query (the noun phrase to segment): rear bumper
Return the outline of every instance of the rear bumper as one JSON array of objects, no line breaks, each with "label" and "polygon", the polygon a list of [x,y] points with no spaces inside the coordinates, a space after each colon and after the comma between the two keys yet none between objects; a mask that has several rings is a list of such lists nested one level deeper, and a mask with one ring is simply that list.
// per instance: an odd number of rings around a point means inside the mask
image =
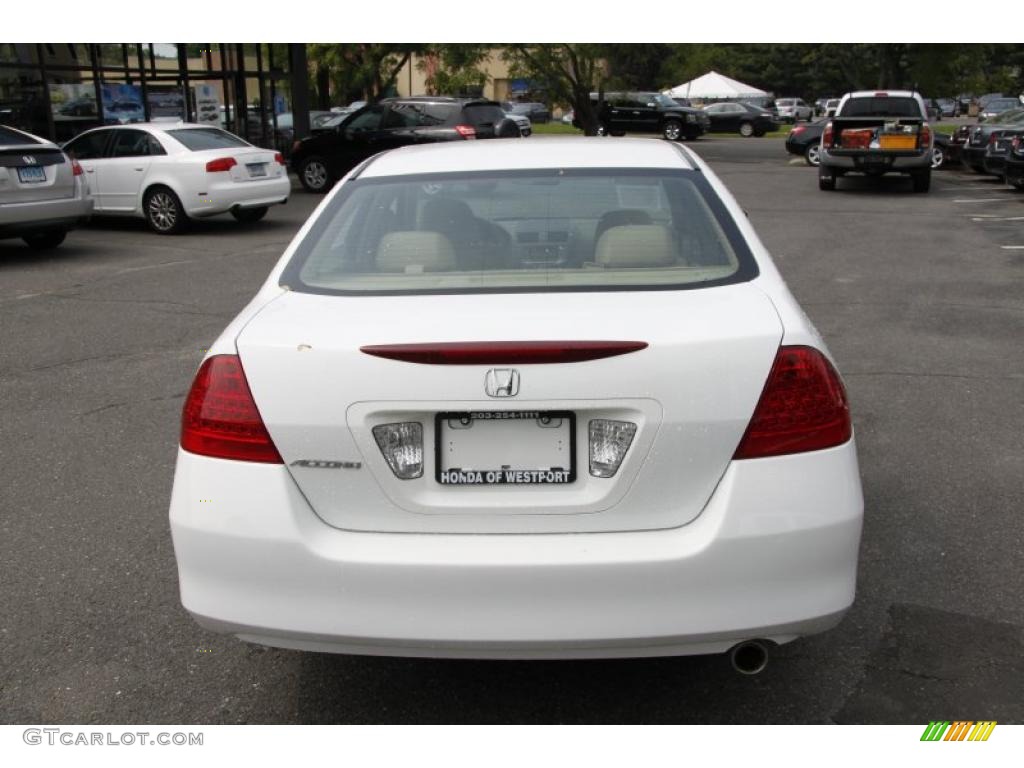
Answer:
[{"label": "rear bumper", "polygon": [[92,197],[75,197],[64,199],[0,205],[0,237],[18,237],[37,232],[60,230],[68,230],[88,221],[92,214],[94,205]]},{"label": "rear bumper", "polygon": [[671,655],[722,652],[743,639],[762,638],[781,643],[835,626],[853,601],[863,506],[854,441],[813,454],[732,463],[700,518],[683,527],[659,531],[585,534],[494,535],[424,535],[345,532],[325,525],[311,510],[284,467],[202,458],[179,450],[170,514],[183,605],[203,627],[267,645],[342,653],[475,658],[556,658]]},{"label": "rear bumper", "polygon": [[863,163],[863,158],[869,155],[865,153],[857,153],[841,154],[822,149],[821,154],[821,165],[829,167],[861,172],[871,171],[876,172],[907,172],[931,168],[931,151],[923,152],[888,153],[884,155],[888,160],[885,166],[867,165]]},{"label": "rear bumper", "polygon": [[291,191],[291,183],[287,173],[283,172],[281,176],[259,181],[236,182],[224,181],[211,184],[205,194],[184,202],[189,217],[199,218],[221,214],[229,211],[234,208],[249,208],[269,206],[286,203]]}]

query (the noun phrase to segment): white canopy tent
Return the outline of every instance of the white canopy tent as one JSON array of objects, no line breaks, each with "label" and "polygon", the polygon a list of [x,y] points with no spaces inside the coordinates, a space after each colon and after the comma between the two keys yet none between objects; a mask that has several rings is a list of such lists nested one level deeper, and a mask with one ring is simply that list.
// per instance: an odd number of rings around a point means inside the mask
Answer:
[{"label": "white canopy tent", "polygon": [[769,96],[767,92],[725,76],[714,71],[710,71],[704,75],[666,91],[667,96],[678,98],[685,98],[701,100],[737,100],[757,98],[763,98]]}]

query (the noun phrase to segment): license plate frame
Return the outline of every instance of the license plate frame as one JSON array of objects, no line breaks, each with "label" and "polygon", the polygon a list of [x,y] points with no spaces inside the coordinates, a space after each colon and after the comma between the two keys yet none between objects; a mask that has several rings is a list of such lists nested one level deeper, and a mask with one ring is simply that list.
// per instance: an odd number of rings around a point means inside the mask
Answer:
[{"label": "license plate frame", "polygon": [[[435,460],[435,480],[437,484],[446,487],[515,486],[562,486],[575,483],[577,473],[576,415],[574,411],[541,409],[535,410],[517,410],[444,411],[436,413],[434,426]],[[484,469],[463,470],[455,467],[443,468],[443,446],[445,437],[446,423],[449,419],[458,419],[469,417],[475,420],[484,419],[497,422],[543,418],[568,420],[569,458],[569,467],[541,469],[514,468],[507,465]],[[462,470],[459,479],[453,479],[450,473],[454,470]]]},{"label": "license plate frame", "polygon": [[38,183],[46,183],[46,175],[45,168],[40,166],[17,167],[17,173],[19,182],[23,184]]},{"label": "license plate frame", "polygon": [[249,173],[250,178],[262,178],[268,175],[268,163],[247,163],[246,167]]}]

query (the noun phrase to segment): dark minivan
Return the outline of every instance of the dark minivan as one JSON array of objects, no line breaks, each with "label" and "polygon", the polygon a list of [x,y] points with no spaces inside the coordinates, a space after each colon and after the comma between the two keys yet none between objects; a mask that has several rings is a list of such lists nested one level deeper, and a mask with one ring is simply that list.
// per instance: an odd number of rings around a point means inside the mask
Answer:
[{"label": "dark minivan", "polygon": [[368,105],[348,116],[336,126],[295,142],[292,150],[291,165],[306,190],[319,193],[326,192],[349,171],[364,160],[380,152],[402,146],[456,140],[519,137],[519,131],[514,122],[508,119],[498,102],[479,99],[463,99],[447,97],[387,98],[378,103]]}]

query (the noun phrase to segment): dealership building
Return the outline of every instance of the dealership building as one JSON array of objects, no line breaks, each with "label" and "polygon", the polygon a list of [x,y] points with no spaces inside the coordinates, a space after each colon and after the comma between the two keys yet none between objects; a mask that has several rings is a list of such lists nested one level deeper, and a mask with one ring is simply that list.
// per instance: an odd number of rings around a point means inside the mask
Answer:
[{"label": "dealership building", "polygon": [[145,121],[188,121],[220,126],[262,146],[274,146],[280,115],[288,113],[286,120],[291,129],[291,112],[296,116],[295,132],[302,136],[309,130],[300,116],[308,114],[310,103],[305,44],[232,43],[228,44],[94,43],[0,43],[0,122],[62,143],[90,127]]}]

